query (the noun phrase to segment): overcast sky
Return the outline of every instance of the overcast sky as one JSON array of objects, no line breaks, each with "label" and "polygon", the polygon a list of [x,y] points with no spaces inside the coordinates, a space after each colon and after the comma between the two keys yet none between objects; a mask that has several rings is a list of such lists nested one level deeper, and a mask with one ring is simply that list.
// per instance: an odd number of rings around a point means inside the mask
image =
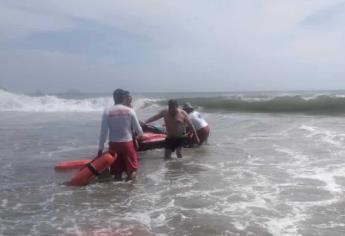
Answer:
[{"label": "overcast sky", "polygon": [[287,90],[345,89],[345,0],[191,0],[187,1],[141,0],[134,1],[128,0],[0,0],[0,86],[10,90],[28,92],[38,90],[50,92],[59,92],[71,89],[93,92],[105,92],[121,87],[135,92],[210,91]]}]

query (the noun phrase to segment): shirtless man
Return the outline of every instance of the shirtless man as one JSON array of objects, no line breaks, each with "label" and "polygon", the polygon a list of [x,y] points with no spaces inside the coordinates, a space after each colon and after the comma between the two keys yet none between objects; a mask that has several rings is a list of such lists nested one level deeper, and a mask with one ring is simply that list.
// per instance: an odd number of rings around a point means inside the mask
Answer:
[{"label": "shirtless man", "polygon": [[191,129],[196,138],[196,140],[199,144],[199,138],[193,125],[188,117],[187,113],[181,109],[178,108],[178,102],[172,98],[168,103],[168,108],[162,111],[148,119],[147,119],[145,123],[149,123],[157,120],[161,118],[164,118],[166,129],[167,134],[165,152],[165,158],[171,158],[171,154],[176,150],[176,154],[178,158],[182,158],[182,148],[187,138],[185,135],[185,130],[186,124]]}]

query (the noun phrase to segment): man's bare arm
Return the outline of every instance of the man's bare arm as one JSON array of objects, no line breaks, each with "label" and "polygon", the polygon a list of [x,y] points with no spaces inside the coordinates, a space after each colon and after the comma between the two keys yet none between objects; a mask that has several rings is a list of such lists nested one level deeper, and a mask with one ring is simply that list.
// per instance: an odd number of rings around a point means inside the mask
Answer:
[{"label": "man's bare arm", "polygon": [[162,111],[146,120],[145,123],[150,123],[164,117],[165,110],[164,112],[164,110]]},{"label": "man's bare arm", "polygon": [[200,140],[198,136],[194,126],[189,118],[187,114],[186,113],[185,120],[185,121],[189,127],[192,131],[194,135],[196,138],[197,143],[199,144],[200,142]]},{"label": "man's bare arm", "polygon": [[102,116],[101,127],[99,142],[99,147],[98,151],[97,156],[101,156],[102,152],[103,152],[104,144],[107,138],[109,130],[109,128],[107,120],[107,112],[105,109]]}]

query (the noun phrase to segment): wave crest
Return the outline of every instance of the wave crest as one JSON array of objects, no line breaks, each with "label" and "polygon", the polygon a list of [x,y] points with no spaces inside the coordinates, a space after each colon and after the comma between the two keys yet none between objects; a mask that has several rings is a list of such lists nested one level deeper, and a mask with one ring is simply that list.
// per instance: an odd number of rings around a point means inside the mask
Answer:
[{"label": "wave crest", "polygon": [[[32,112],[101,112],[104,108],[113,104],[112,96],[106,97],[100,97],[80,99],[66,99],[51,95],[35,96],[30,96],[21,94],[17,94],[1,90],[0,89],[0,111],[9,111]],[[151,101],[150,99],[140,98],[134,101],[133,105],[134,109],[139,109],[148,105]]]},{"label": "wave crest", "polygon": [[[190,102],[195,106],[199,107],[207,111],[243,112],[256,113],[299,113],[322,114],[340,114],[345,113],[345,95],[323,95],[304,97],[301,95],[288,95],[286,96],[278,96],[274,97],[264,96],[259,97],[245,96],[218,96],[206,97],[204,96],[178,99],[180,104],[186,102]],[[112,97],[91,97],[79,99],[63,98],[51,95],[31,96],[13,93],[0,89],[0,111],[44,112],[101,112],[104,108],[113,104]],[[168,99],[151,99],[146,96],[144,97],[135,97],[133,104],[133,108],[137,110],[142,109],[146,109],[160,105],[166,106]]]},{"label": "wave crest", "polygon": [[241,97],[234,98],[222,97],[209,97],[189,98],[179,99],[179,103],[189,102],[206,110],[220,110],[232,112],[244,112],[267,113],[309,113],[324,114],[345,113],[345,97],[339,96],[320,95],[312,98],[305,98],[301,96],[284,96],[267,99],[251,99],[247,100]]}]

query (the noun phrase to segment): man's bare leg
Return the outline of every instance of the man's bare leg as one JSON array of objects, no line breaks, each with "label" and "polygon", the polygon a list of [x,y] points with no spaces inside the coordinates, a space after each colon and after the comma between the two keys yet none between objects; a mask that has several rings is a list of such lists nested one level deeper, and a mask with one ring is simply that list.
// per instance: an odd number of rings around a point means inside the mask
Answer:
[{"label": "man's bare leg", "polygon": [[114,176],[114,180],[117,181],[122,181],[122,173],[116,173]]},{"label": "man's bare leg", "polygon": [[165,159],[171,159],[172,150],[169,149],[165,149]]},{"label": "man's bare leg", "polygon": [[136,171],[132,171],[128,176],[126,180],[127,181],[135,181],[136,180],[137,172]]},{"label": "man's bare leg", "polygon": [[177,158],[182,158],[182,147],[178,147],[177,149],[176,147],[176,152]]}]

